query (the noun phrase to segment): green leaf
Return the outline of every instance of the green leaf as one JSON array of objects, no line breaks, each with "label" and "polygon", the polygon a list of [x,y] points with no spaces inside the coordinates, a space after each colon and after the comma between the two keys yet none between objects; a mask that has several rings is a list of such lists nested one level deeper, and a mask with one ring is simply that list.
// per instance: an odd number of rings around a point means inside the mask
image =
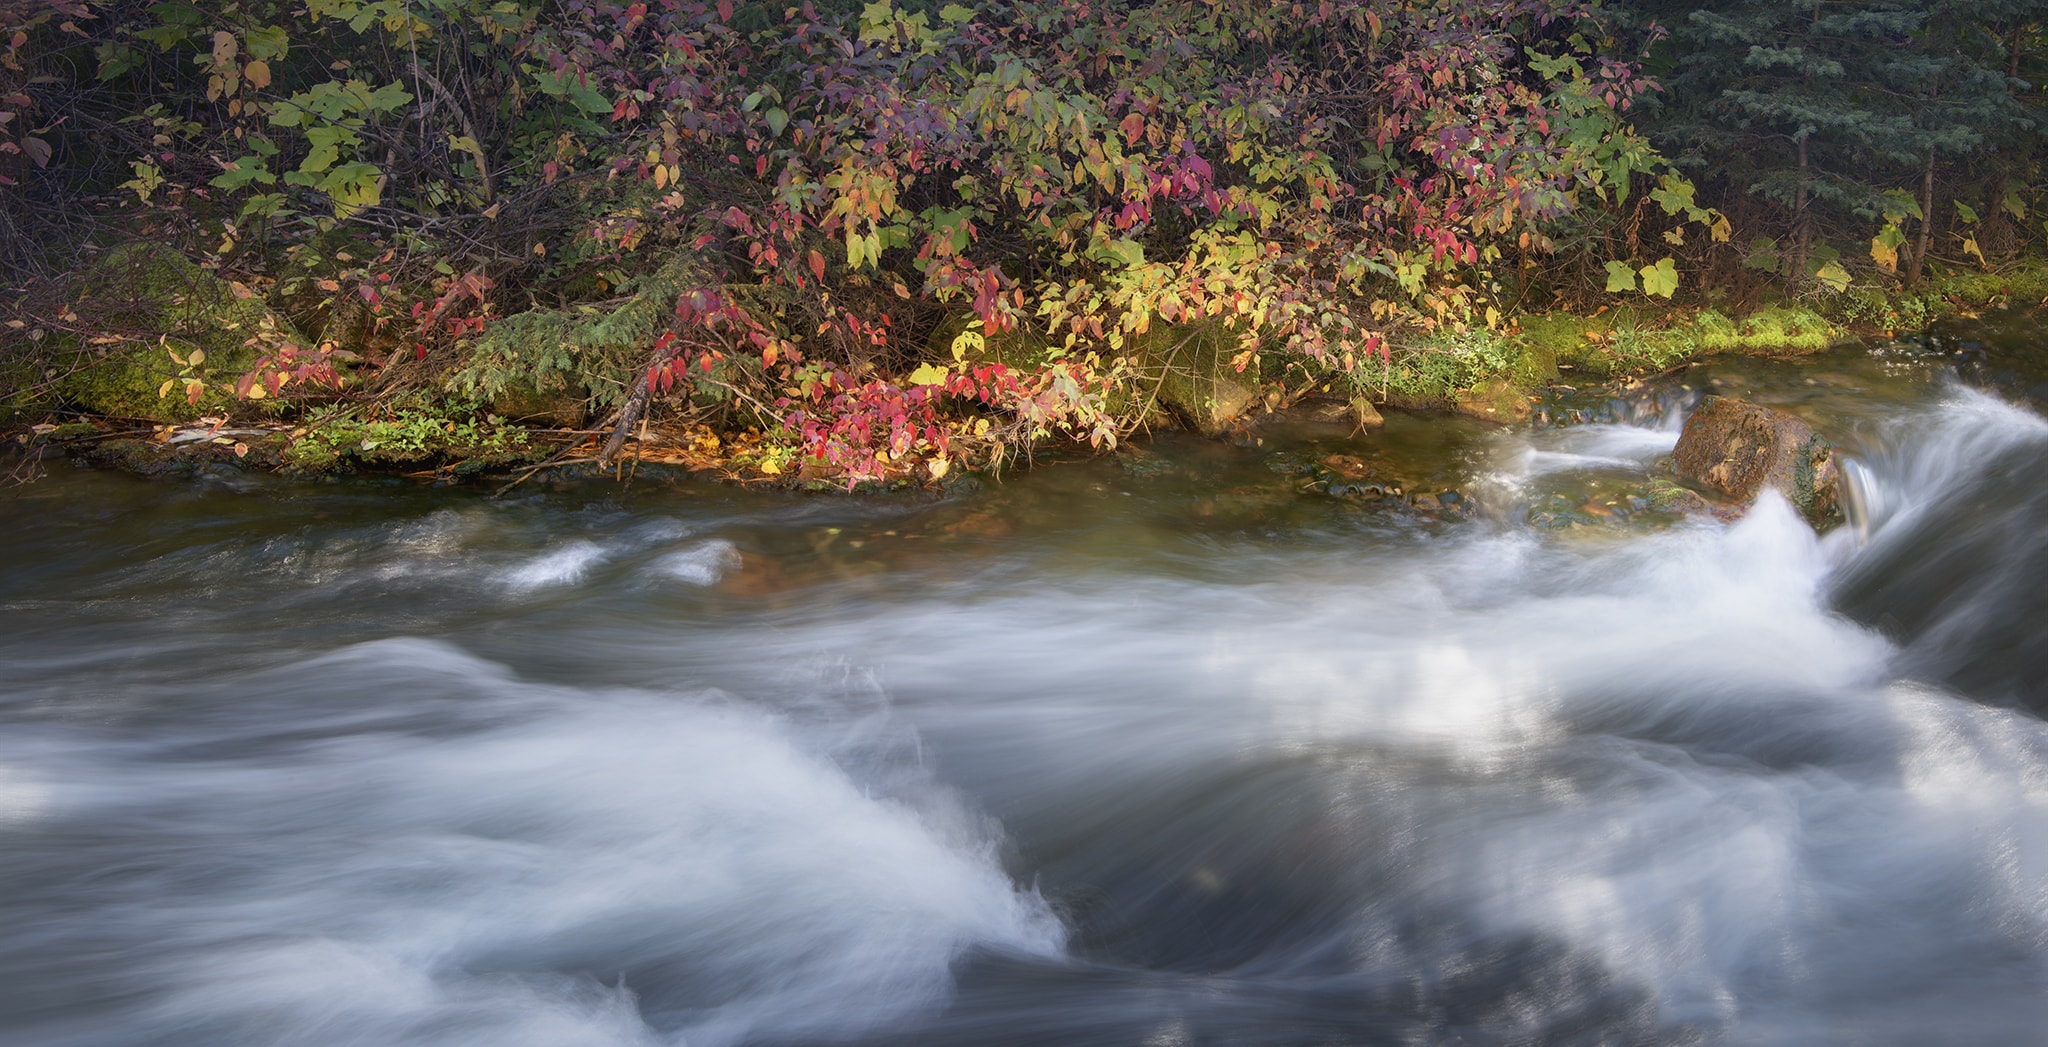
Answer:
[{"label": "green leaf", "polygon": [[1767,238],[1759,238],[1751,240],[1750,249],[1743,262],[1744,268],[1769,272],[1776,272],[1780,269],[1782,260],[1774,241]]},{"label": "green leaf", "polygon": [[[399,83],[395,81],[370,92],[364,102],[364,106],[368,111],[380,113],[391,111],[402,107],[413,100],[413,96]],[[612,108],[608,103],[602,107],[606,112]]]},{"label": "green leaf", "polygon": [[1919,203],[1911,194],[1899,189],[1892,189],[1884,192],[1881,198],[1882,213],[1888,222],[1897,223],[1907,218],[1924,219]]},{"label": "green leaf", "polygon": [[228,168],[208,182],[212,186],[230,191],[238,190],[252,183],[270,185],[276,182],[276,175],[269,171],[263,158],[255,155],[246,155],[232,162]]},{"label": "green leaf", "polygon": [[254,59],[264,61],[273,61],[284,58],[289,48],[289,40],[287,30],[280,26],[250,28],[244,34],[249,54]]},{"label": "green leaf", "polygon": [[1649,193],[1650,198],[1659,204],[1666,215],[1674,215],[1680,212],[1697,210],[1694,198],[1696,189],[1687,179],[1675,175],[1667,174],[1662,177],[1660,187]]},{"label": "green leaf", "polygon": [[1679,279],[1673,259],[1667,257],[1654,265],[1641,267],[1642,288],[1645,293],[1654,296],[1666,298],[1672,297],[1678,287]]},{"label": "green leaf", "polygon": [[1838,262],[1830,261],[1820,267],[1814,274],[1816,280],[1833,291],[1838,292],[1846,290],[1850,283],[1850,275]]},{"label": "green leaf", "polygon": [[1886,272],[1896,272],[1899,250],[1906,242],[1906,236],[1897,224],[1886,224],[1872,240],[1870,253],[1876,264]]},{"label": "green leaf", "polygon": [[779,136],[789,120],[788,114],[782,108],[772,108],[767,111],[764,118],[768,126],[771,136]]},{"label": "green leaf", "polygon": [[1610,260],[1604,264],[1608,275],[1605,290],[1611,293],[1634,291],[1637,287],[1637,273],[1625,261]]},{"label": "green leaf", "polygon": [[940,9],[939,16],[942,20],[950,24],[963,24],[973,20],[975,16],[974,10],[950,3]]},{"label": "green leaf", "polygon": [[1135,241],[1124,239],[1100,240],[1091,246],[1088,253],[1091,258],[1101,262],[1119,264],[1125,267],[1142,265],[1145,261],[1143,245]]},{"label": "green leaf", "polygon": [[1980,219],[1974,209],[1958,200],[1953,202],[1960,220],[1967,224],[1976,224]]}]

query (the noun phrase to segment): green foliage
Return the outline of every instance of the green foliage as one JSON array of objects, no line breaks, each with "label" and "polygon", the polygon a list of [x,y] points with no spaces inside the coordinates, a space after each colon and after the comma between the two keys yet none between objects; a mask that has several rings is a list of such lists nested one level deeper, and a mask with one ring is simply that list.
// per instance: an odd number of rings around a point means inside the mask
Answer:
[{"label": "green foliage", "polygon": [[[808,453],[859,470],[912,448],[945,451],[945,425],[965,411],[994,412],[997,440],[1062,432],[1108,445],[1162,400],[1203,428],[1280,374],[1430,401],[1513,375],[1526,383],[1557,362],[1611,374],[1666,365],[1699,347],[1811,339],[1809,327],[1679,331],[1647,312],[1664,301],[1762,272],[1833,290],[1866,310],[1862,289],[1952,257],[1988,269],[2031,211],[2044,120],[2006,72],[2035,73],[2047,0],[1819,0],[1790,9],[1758,0],[1506,0],[1273,4],[1249,0],[734,3],[492,0],[208,0],[148,5],[66,0],[91,27],[74,38],[45,18],[0,57],[0,85],[64,83],[77,126],[49,124],[46,94],[0,94],[0,111],[47,115],[0,122],[0,176],[37,173],[28,150],[112,157],[95,185],[142,224],[188,236],[205,271],[266,292],[326,342],[364,354],[359,373],[383,392],[430,387],[488,404],[522,392],[622,408],[636,392],[745,404],[751,421],[786,424]],[[151,365],[168,378],[270,399],[327,363],[280,327],[276,344],[227,346],[207,333],[177,330],[207,361]],[[1624,295],[1610,321],[1551,345],[1511,335],[1524,288],[1556,285]],[[1650,58],[1673,88],[1651,109],[1641,49],[1661,46],[1650,17],[1677,29],[1676,44]],[[1653,146],[1652,135],[1710,159],[1683,176]],[[37,18],[20,0],[0,0],[0,24]],[[982,351],[952,352],[969,319]]]},{"label": "green foliage", "polygon": [[284,456],[286,463],[304,471],[325,472],[353,464],[408,465],[448,462],[484,462],[501,464],[529,457],[525,433],[484,412],[483,404],[472,400],[433,398],[411,393],[376,405],[359,405],[336,409],[308,422]]},{"label": "green foliage", "polygon": [[629,284],[626,301],[608,308],[536,309],[503,318],[488,325],[467,354],[465,362],[446,378],[446,388],[455,393],[488,401],[522,388],[542,393],[586,391],[600,407],[616,408],[628,397],[638,370],[645,366],[645,350],[663,330],[672,313],[671,304],[692,279],[694,265],[686,256],[678,256],[660,269]]},{"label": "green foliage", "polygon": [[1356,374],[1350,389],[1406,406],[1438,406],[1449,402],[1457,393],[1500,379],[1533,385],[1544,366],[1500,332],[1480,327],[1463,330],[1445,329],[1419,340],[1399,356]]}]

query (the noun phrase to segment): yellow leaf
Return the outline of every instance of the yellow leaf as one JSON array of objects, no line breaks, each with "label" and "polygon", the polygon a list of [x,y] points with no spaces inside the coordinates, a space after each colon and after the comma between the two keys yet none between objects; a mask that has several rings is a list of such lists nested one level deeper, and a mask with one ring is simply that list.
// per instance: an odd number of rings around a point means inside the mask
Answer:
[{"label": "yellow leaf", "polygon": [[1974,237],[1965,237],[1963,241],[1963,252],[1975,257],[1982,266],[1988,267],[1988,262]]},{"label": "yellow leaf", "polygon": [[763,459],[760,463],[759,467],[762,473],[769,475],[777,475],[782,471],[781,466],[772,459]]},{"label": "yellow leaf", "polygon": [[921,386],[936,385],[944,383],[948,377],[949,373],[946,369],[927,363],[921,365],[910,374],[907,379],[912,385]]},{"label": "yellow leaf", "polygon": [[939,479],[944,477],[950,469],[950,461],[943,457],[936,457],[927,462],[927,468],[933,479]]},{"label": "yellow leaf", "polygon": [[251,384],[247,394],[248,398],[253,400],[262,399],[267,395],[267,390],[262,382],[258,381]]},{"label": "yellow leaf", "polygon": [[258,89],[263,89],[268,87],[272,81],[272,75],[267,62],[259,60],[249,62],[244,71],[244,76],[251,85]]},{"label": "yellow leaf", "polygon": [[195,367],[200,366],[206,360],[206,354],[203,348],[195,348],[188,359],[189,365]]},{"label": "yellow leaf", "polygon": [[177,379],[166,379],[160,387],[158,394],[160,398],[167,396],[172,388],[177,384]]},{"label": "yellow leaf", "polygon": [[666,165],[656,164],[653,169],[653,182],[657,190],[665,189],[669,180],[669,173]]}]

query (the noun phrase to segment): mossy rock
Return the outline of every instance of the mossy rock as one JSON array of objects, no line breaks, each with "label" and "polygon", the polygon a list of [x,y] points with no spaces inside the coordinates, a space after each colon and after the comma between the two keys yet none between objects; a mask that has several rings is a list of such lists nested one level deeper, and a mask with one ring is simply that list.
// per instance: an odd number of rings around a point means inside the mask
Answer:
[{"label": "mossy rock", "polygon": [[1158,400],[1189,427],[1208,436],[1217,436],[1258,401],[1259,371],[1256,353],[1242,372],[1232,362],[1245,348],[1238,334],[1220,320],[1192,324],[1156,323],[1129,344],[1132,366],[1148,385],[1156,384]]},{"label": "mossy rock", "polygon": [[1524,388],[1511,380],[1503,378],[1490,380],[1458,392],[1453,399],[1453,408],[1457,413],[1486,421],[1504,424],[1520,422],[1527,419],[1533,409],[1530,398]]},{"label": "mossy rock", "polygon": [[[105,347],[99,357],[59,384],[59,395],[94,413],[160,422],[178,422],[230,410],[236,402],[219,390],[245,373],[261,357],[282,346],[306,344],[291,324],[257,296],[239,296],[231,285],[163,244],[136,243],[109,252],[87,280],[88,298],[98,309],[90,319],[107,329],[154,332],[155,338]],[[204,379],[209,387],[198,403],[191,403],[176,383],[164,394],[164,383],[188,374]],[[172,353],[189,360],[194,350],[203,350],[203,363],[189,370],[172,359]]]},{"label": "mossy rock", "polygon": [[564,380],[553,381],[551,388],[539,388],[537,379],[522,379],[505,384],[490,401],[490,412],[516,424],[538,424],[561,429],[576,429],[582,427],[589,419],[588,396],[580,385],[572,385]]}]

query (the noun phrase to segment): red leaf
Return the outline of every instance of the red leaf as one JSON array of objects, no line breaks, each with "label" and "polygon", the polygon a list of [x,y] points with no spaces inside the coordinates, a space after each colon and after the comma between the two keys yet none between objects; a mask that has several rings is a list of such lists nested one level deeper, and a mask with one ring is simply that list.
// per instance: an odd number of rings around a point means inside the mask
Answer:
[{"label": "red leaf", "polygon": [[1136,112],[1132,112],[1124,118],[1120,125],[1128,145],[1136,145],[1144,135],[1144,119],[1142,115]]},{"label": "red leaf", "polygon": [[733,16],[733,5],[731,0],[718,0],[717,8],[720,15],[721,21],[729,23]]},{"label": "red leaf", "polygon": [[821,283],[824,276],[826,262],[822,253],[816,250],[809,251],[808,263],[813,274]]}]

